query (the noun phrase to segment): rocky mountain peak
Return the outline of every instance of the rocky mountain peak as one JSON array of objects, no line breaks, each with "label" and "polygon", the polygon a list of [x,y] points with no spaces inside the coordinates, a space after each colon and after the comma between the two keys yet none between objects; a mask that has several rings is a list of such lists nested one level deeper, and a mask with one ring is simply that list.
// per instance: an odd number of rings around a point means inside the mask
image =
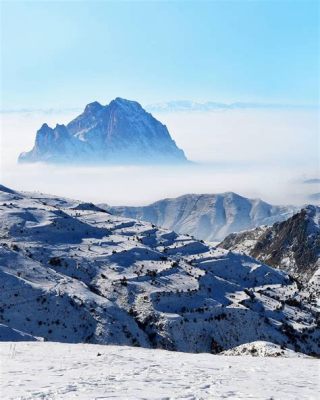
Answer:
[{"label": "rocky mountain peak", "polygon": [[274,267],[283,269],[297,276],[303,281],[310,279],[316,273],[320,266],[320,207],[309,205],[283,222],[278,222],[270,227],[264,227],[232,234],[226,237],[220,245],[225,249],[243,252]]},{"label": "rocky mountain peak", "polygon": [[135,101],[129,100],[122,98],[118,97],[116,98],[110,102],[109,106],[117,106],[127,110],[129,109],[134,110],[139,110],[143,112],[146,112],[139,103]]},{"label": "rocky mountain peak", "polygon": [[42,131],[41,132],[51,131],[52,129],[47,123],[43,123],[41,127],[38,131],[38,132]]},{"label": "rocky mountain peak", "polygon": [[66,125],[57,125],[53,130],[47,124],[43,124],[37,135],[33,150],[20,154],[19,162],[35,162],[39,161],[52,163],[93,164],[103,164],[107,163],[118,164],[170,164],[183,163],[188,162],[183,152],[172,139],[165,125],[144,110],[138,102],[118,97],[105,106],[96,101],[91,103],[86,106],[83,113]]},{"label": "rocky mountain peak", "polygon": [[99,102],[95,101],[91,103],[87,104],[84,110],[84,113],[96,113],[96,112],[101,110],[103,107]]}]

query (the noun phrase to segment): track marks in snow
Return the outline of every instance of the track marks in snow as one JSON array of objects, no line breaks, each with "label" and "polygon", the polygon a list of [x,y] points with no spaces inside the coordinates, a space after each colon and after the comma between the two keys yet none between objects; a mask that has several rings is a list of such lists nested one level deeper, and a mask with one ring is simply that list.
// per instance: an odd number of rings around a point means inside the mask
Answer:
[{"label": "track marks in snow", "polygon": [[98,345],[46,343],[33,342],[25,343],[0,343],[1,375],[2,399],[28,400],[95,399],[170,399],[196,400],[205,399],[265,399],[289,400],[293,399],[308,400],[316,399],[319,388],[319,360],[302,358],[288,359],[281,358],[235,357],[204,354],[192,354],[116,346],[104,346]]}]

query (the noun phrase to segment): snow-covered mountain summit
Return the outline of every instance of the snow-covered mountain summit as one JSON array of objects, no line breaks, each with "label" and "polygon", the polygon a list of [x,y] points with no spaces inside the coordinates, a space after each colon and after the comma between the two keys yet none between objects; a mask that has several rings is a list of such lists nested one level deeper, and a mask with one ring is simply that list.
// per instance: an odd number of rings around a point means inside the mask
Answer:
[{"label": "snow-covered mountain summit", "polygon": [[82,114],[66,125],[57,124],[55,128],[51,128],[44,123],[37,133],[34,147],[31,151],[23,153],[19,156],[19,162],[35,162],[39,161],[51,163],[78,163],[82,164],[95,163],[107,163],[124,164],[133,163],[138,164],[179,163],[188,162],[182,150],[178,148],[164,125],[143,109],[138,102],[117,98],[108,105],[104,106],[97,102],[90,103],[85,108]]},{"label": "snow-covered mountain summit", "polygon": [[253,228],[262,225],[271,225],[277,221],[281,221],[292,215],[295,208],[288,206],[277,206],[271,205],[259,199],[249,199],[232,192],[217,194],[188,194],[175,198],[164,199],[151,204],[147,206],[137,207],[123,206],[109,207],[106,205],[101,205],[107,210],[114,214],[146,221],[153,223],[164,228],[171,229],[183,234],[189,234],[199,239],[210,241],[220,241],[226,236],[231,233]]},{"label": "snow-covered mountain summit", "polygon": [[111,215],[92,204],[36,193],[18,192],[2,187],[0,191],[0,339],[23,340],[41,338],[52,341],[131,345],[194,352],[219,352],[246,343],[262,340],[309,354],[320,354],[316,305],[300,292],[296,283],[288,275],[263,264],[250,257],[211,247],[207,244],[148,223]]}]

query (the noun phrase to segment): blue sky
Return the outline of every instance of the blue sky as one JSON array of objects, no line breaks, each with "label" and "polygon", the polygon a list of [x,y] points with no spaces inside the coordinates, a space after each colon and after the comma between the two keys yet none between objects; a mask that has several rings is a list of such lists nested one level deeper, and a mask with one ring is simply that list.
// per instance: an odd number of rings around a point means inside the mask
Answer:
[{"label": "blue sky", "polygon": [[2,46],[1,63],[2,109],[80,107],[93,100],[105,103],[118,96],[138,100],[143,104],[178,99],[188,99],[196,101],[218,101],[229,102],[240,101],[303,104],[314,104],[318,103],[319,79],[319,6],[317,1],[237,1],[117,2],[62,2],[14,2],[1,2],[1,42]]}]

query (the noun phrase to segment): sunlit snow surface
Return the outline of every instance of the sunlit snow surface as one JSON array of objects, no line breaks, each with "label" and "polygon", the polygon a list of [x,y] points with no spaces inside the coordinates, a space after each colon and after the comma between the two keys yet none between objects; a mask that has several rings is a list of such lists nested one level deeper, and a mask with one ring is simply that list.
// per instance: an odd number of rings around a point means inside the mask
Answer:
[{"label": "sunlit snow surface", "polygon": [[301,293],[295,281],[282,272],[271,268],[247,256],[217,249],[193,239],[149,224],[110,215],[92,204],[34,193],[15,192],[0,185],[0,341],[32,340],[37,336],[52,342],[89,343],[138,346],[197,353],[201,352],[216,353],[250,342],[264,340],[301,353],[320,355],[320,332],[317,320],[318,305],[311,303],[308,293]]},{"label": "sunlit snow surface", "polygon": [[272,399],[276,400],[281,399],[316,399],[319,392],[319,361],[311,358],[263,358],[247,356],[238,357],[203,354],[192,354],[116,346],[27,342],[21,343],[0,343],[1,374],[2,380],[1,399],[48,399],[52,400],[65,399],[182,399]]}]

